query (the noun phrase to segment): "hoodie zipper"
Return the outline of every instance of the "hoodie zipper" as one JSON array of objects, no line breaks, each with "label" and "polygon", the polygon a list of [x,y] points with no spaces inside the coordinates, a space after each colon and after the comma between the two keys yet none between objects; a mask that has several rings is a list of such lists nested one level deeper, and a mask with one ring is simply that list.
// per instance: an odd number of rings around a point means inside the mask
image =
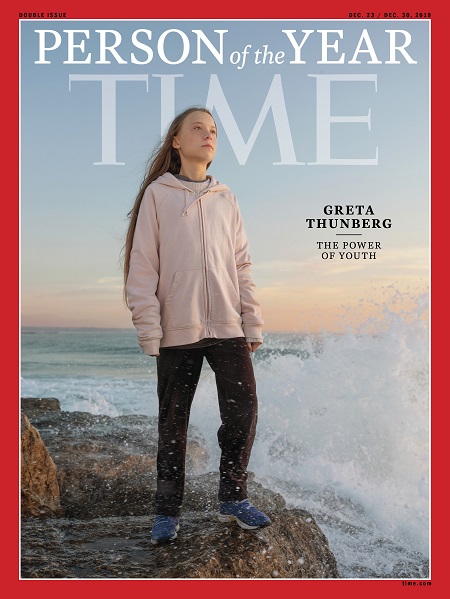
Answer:
[{"label": "hoodie zipper", "polygon": [[204,288],[205,292],[206,323],[207,336],[211,336],[211,332],[209,327],[210,321],[210,301],[208,289],[207,259],[206,254],[206,246],[205,231],[203,211],[202,202],[202,197],[198,201],[200,216],[202,239],[202,244],[204,264],[204,276],[205,284]]}]

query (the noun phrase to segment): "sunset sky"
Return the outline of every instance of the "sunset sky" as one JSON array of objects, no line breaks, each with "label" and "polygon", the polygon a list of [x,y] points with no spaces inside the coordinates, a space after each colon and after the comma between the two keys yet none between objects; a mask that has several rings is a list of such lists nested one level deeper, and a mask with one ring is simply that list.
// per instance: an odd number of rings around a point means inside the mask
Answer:
[{"label": "sunset sky", "polygon": [[[172,110],[178,112],[191,105],[205,105],[220,85],[227,103],[212,108],[218,127],[218,151],[209,172],[236,192],[244,219],[254,266],[253,271],[267,331],[337,330],[377,315],[388,303],[399,310],[418,294],[427,292],[429,280],[429,22],[412,20],[196,21],[44,20],[21,21],[21,300],[22,326],[131,327],[131,315],[123,304],[120,256],[127,220],[148,159]],[[341,236],[349,230],[309,228],[306,219],[355,217],[323,214],[325,206],[363,206],[368,219],[390,220],[391,228],[352,230],[361,236]],[[108,153],[102,143],[102,87],[100,81],[79,80],[87,76],[136,76],[116,83],[115,159],[122,164],[100,164]],[[377,164],[318,164],[325,143],[323,82],[326,75],[344,76],[331,84],[330,113],[343,119],[331,124],[330,157],[347,161],[373,161],[378,153]],[[98,30],[119,31],[122,40],[116,51],[125,64],[112,59],[111,64],[100,64],[99,35]],[[345,242],[377,242],[376,259],[339,258]],[[220,29],[228,31],[223,36],[223,65],[203,43],[201,53],[204,64],[195,64],[197,39],[192,30],[201,30],[217,49]],[[133,32],[140,29],[151,30],[152,61],[135,65],[131,60],[132,53],[143,63],[146,53],[131,43]],[[411,63],[398,51],[399,64],[392,64],[389,43],[394,29],[408,32],[411,42],[405,49]],[[39,30],[53,30],[60,35],[46,34],[47,48],[60,39],[60,47],[45,54],[51,64],[39,63]],[[301,50],[301,61],[295,61],[294,46],[283,30],[294,31],[298,41],[311,30]],[[70,64],[66,29],[90,33],[76,33],[73,54],[79,64]],[[318,242],[338,242],[333,259]],[[329,30],[327,55],[330,65],[323,62],[323,30]],[[262,111],[271,88],[276,108]],[[359,47],[358,64],[350,62]],[[169,89],[171,81],[174,86],[173,107]],[[397,42],[406,41],[404,33],[398,33]],[[242,67],[243,51],[247,45],[248,54]],[[103,106],[103,116],[113,108]],[[348,122],[359,115],[362,122]]]}]

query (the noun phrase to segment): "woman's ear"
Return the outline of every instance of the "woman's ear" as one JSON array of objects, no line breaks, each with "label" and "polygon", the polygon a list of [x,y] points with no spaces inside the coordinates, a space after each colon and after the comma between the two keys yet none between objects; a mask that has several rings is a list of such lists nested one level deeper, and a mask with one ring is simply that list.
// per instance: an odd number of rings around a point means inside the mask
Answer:
[{"label": "woman's ear", "polygon": [[180,148],[180,144],[178,140],[175,137],[173,138],[172,147],[176,149]]}]

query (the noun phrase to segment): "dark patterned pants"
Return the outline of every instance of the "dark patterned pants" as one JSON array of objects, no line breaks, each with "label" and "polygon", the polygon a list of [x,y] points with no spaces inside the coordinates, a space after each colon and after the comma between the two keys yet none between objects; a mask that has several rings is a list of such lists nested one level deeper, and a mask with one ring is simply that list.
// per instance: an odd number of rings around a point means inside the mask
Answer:
[{"label": "dark patterned pants", "polygon": [[218,431],[218,441],[221,449],[219,493],[219,501],[233,501],[247,498],[247,468],[255,436],[257,419],[257,404],[256,385],[251,358],[244,337],[225,340],[210,346],[192,349],[161,349],[157,362],[159,410],[157,471],[158,475],[155,505],[157,514],[180,516],[184,492],[186,444],[190,411],[205,356],[215,374],[221,421],[221,425]]}]

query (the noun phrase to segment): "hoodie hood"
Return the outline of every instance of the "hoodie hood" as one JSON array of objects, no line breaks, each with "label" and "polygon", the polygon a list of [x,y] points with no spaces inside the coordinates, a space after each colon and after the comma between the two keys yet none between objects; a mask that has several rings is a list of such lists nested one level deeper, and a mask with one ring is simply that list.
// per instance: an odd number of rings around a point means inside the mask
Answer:
[{"label": "hoodie hood", "polygon": [[[167,172],[157,178],[154,182],[162,185],[166,185],[170,187],[183,188],[187,188],[183,185],[183,181],[176,178],[173,174]],[[211,175],[207,175],[207,177],[210,181],[210,186],[209,184],[208,190],[221,191],[229,190],[229,188],[226,184],[222,184]]]},{"label": "hoodie hood", "polygon": [[186,186],[184,185],[183,181],[176,178],[173,174],[166,172],[155,180],[152,184],[158,184],[183,191],[185,195],[185,207],[182,215],[187,216],[190,208],[194,204],[202,197],[206,194],[227,191],[229,191],[229,187],[225,184],[222,184],[211,175],[207,175],[207,178],[211,181],[208,187],[198,195]]}]

